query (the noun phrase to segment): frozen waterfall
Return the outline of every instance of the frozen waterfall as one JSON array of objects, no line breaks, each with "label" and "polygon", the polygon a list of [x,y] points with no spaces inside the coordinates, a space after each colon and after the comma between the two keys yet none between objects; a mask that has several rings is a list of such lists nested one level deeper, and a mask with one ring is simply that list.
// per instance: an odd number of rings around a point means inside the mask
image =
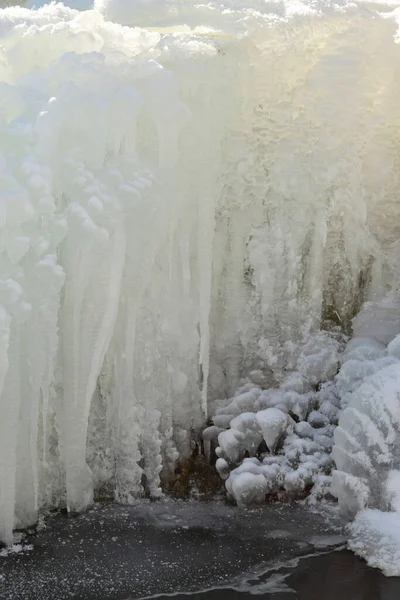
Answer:
[{"label": "frozen waterfall", "polygon": [[[94,10],[78,11],[58,3],[35,10],[18,7],[0,9],[0,539],[10,543],[13,528],[35,523],[40,507],[65,507],[72,512],[84,510],[96,495],[110,494],[123,503],[145,494],[156,499],[178,463],[191,455],[191,436],[218,407],[217,399],[232,396],[249,373],[256,373],[262,389],[281,386],[315,338],[320,352],[331,357],[332,340],[318,334],[321,329],[341,328],[345,333],[364,301],[396,303],[400,254],[399,148],[400,46],[396,44],[398,11],[360,3],[245,0],[201,5],[190,1],[96,0]],[[336,375],[336,353],[325,376],[325,380]],[[311,385],[318,384],[320,375],[310,375]]]}]

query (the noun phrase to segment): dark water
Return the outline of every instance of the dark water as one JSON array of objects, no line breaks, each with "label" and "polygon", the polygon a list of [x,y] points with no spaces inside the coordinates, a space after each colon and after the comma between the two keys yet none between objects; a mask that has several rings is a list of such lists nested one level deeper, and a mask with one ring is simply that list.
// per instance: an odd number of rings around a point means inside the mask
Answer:
[{"label": "dark water", "polygon": [[128,600],[153,597],[181,599],[228,600],[261,598],[271,600],[400,600],[400,579],[387,579],[345,550],[331,550],[344,543],[342,524],[333,518],[311,513],[298,506],[272,505],[254,510],[241,510],[221,503],[170,502],[146,503],[133,507],[103,506],[75,519],[56,516],[49,519],[46,528],[25,540],[33,546],[32,550],[0,556],[0,600]]},{"label": "dark water", "polygon": [[[263,600],[400,600],[400,578],[386,578],[379,571],[369,568],[365,563],[347,550],[340,550],[299,560],[298,566],[292,569],[281,569],[279,573],[286,576],[283,580],[288,589],[279,591],[271,591],[255,595],[249,592],[243,592],[233,589],[218,589],[201,593],[187,594],[178,594],[173,596],[173,600],[254,600],[258,599]],[[158,596],[158,600],[171,600],[171,596]],[[269,581],[267,576],[264,581]]]}]

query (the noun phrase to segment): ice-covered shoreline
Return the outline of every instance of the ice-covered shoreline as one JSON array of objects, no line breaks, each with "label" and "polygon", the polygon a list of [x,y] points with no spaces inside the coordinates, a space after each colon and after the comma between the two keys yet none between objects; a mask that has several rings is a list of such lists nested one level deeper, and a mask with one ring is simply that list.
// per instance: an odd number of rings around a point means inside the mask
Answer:
[{"label": "ice-covered shoreline", "polygon": [[222,595],[224,588],[231,586],[245,594],[268,589],[270,576],[283,567],[293,570],[296,560],[311,554],[316,556],[344,543],[343,532],[337,519],[310,512],[299,507],[276,504],[245,511],[220,503],[206,503],[165,499],[158,502],[139,501],[135,506],[97,505],[76,519],[68,519],[60,515],[52,515],[38,533],[31,533],[26,542],[33,544],[33,550],[19,551],[17,547],[0,554],[0,594],[3,600],[12,600],[16,597],[26,600],[47,600],[85,597],[89,600],[112,600],[123,598],[146,598],[159,594],[191,592],[199,594],[210,587],[217,588]]},{"label": "ice-covered shoreline", "polygon": [[310,341],[298,360],[302,371],[291,372],[280,388],[263,390],[263,385],[256,385],[258,373],[252,374],[252,379],[218,411],[214,419],[215,424],[204,432],[206,438],[214,439],[218,456],[217,467],[226,483],[228,496],[240,506],[252,506],[272,497],[297,498],[307,492],[306,504],[314,506],[337,497],[342,514],[348,519],[356,518],[349,526],[349,547],[373,567],[381,569],[386,576],[399,576],[400,532],[399,424],[400,420],[400,327],[398,303],[377,303],[367,303],[353,322],[353,336],[350,341],[334,342],[324,347]]}]

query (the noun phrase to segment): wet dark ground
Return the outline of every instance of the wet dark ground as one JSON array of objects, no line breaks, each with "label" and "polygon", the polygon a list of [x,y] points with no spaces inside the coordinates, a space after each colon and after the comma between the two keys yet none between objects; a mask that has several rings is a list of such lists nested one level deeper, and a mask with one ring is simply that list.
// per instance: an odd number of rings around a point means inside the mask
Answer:
[{"label": "wet dark ground", "polygon": [[299,506],[271,505],[252,510],[243,510],[217,503],[169,502],[145,503],[132,507],[102,506],[72,520],[58,515],[47,519],[46,528],[26,540],[34,548],[0,557],[0,600],[124,600],[149,597],[166,598],[161,594],[174,594],[174,599],[231,600],[259,597],[268,600],[400,600],[400,579],[387,579],[345,550],[337,549],[345,545],[342,526],[334,517],[309,512]]}]

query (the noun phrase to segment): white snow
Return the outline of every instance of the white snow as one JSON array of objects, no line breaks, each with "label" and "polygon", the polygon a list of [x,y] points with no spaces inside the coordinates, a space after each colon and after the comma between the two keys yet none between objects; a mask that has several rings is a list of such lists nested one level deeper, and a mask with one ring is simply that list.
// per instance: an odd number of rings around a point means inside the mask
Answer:
[{"label": "white snow", "polygon": [[392,512],[384,512],[377,510],[369,509],[359,512],[350,528],[351,536],[349,543],[349,547],[358,555],[367,560],[368,564],[373,567],[381,569],[386,576],[400,576],[400,514]]},{"label": "white snow", "polygon": [[[282,436],[292,433],[294,426],[294,421],[286,414],[278,408],[268,408],[267,410],[259,411],[256,415],[256,420],[261,430],[265,442],[270,453],[274,454],[278,443]],[[231,421],[231,427],[233,426]]]},{"label": "white snow", "polygon": [[400,575],[400,404],[400,358],[398,350],[398,304],[393,302],[368,303],[354,321],[354,336],[343,355],[343,364],[337,378],[338,388],[341,393],[344,410],[340,413],[339,424],[334,435],[335,442],[333,454],[337,469],[333,474],[333,489],[338,497],[340,508],[345,515],[356,518],[350,526],[351,538],[348,546],[367,561],[369,565],[381,569],[386,576]]},{"label": "white snow", "polygon": [[0,552],[0,557],[6,557],[12,554],[18,554],[22,552],[26,552],[34,550],[33,549],[33,545],[27,544],[17,544],[15,543],[13,544],[7,548],[3,548]]},{"label": "white snow", "polygon": [[388,476],[386,482],[386,492],[388,504],[390,509],[394,511],[400,512],[400,470],[393,470],[388,473]]},{"label": "white snow", "polygon": [[[336,488],[342,510],[350,514],[354,513],[353,507],[366,505],[383,509],[387,508],[386,481],[389,473],[399,466],[398,452],[400,419],[400,362],[398,362],[380,370],[374,374],[367,376],[360,386],[351,394],[347,407],[341,414],[338,427],[335,432],[335,444],[333,455],[339,473]],[[349,474],[359,480],[359,484],[342,485]],[[359,499],[355,505],[355,495],[359,485]]]}]

